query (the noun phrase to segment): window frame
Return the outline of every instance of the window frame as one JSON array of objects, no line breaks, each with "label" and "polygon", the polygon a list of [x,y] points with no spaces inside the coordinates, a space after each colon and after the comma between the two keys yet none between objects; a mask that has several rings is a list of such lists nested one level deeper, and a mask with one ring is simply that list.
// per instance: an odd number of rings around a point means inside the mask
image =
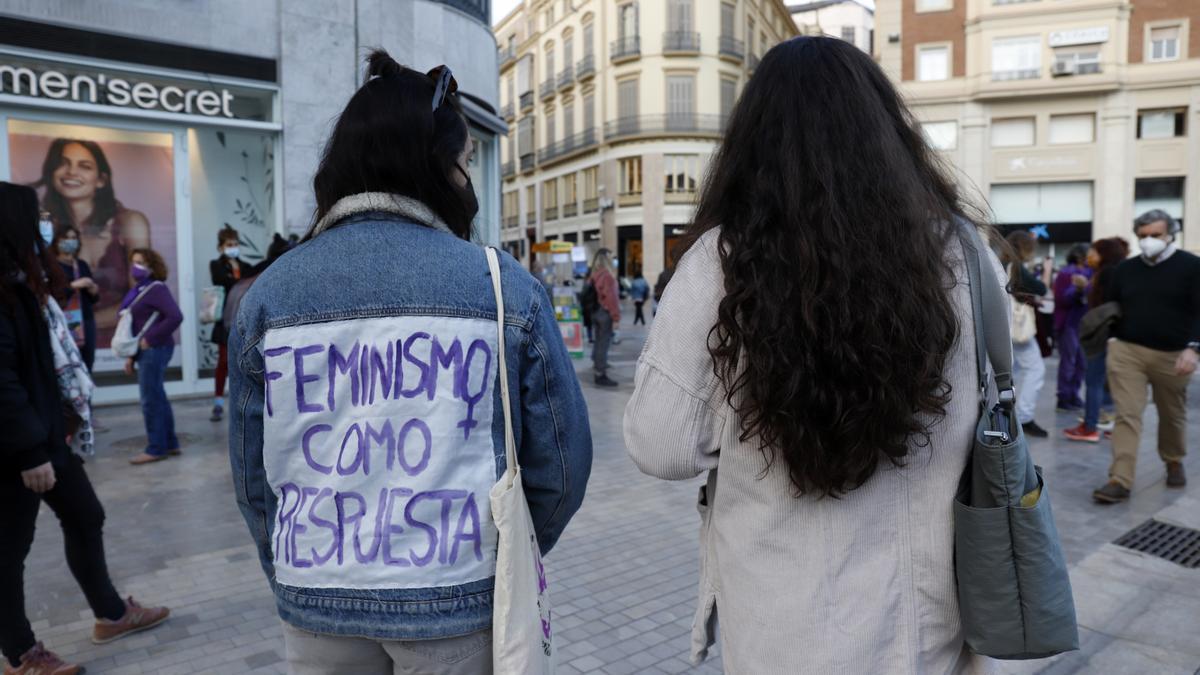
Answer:
[{"label": "window frame", "polygon": [[[1049,115],[1047,122],[1046,144],[1052,146],[1070,146],[1089,145],[1096,142],[1097,122],[1097,116],[1095,111],[1078,112],[1058,113]],[[1055,119],[1061,120],[1065,118],[1082,118],[1083,116],[1091,119],[1091,136],[1089,140],[1085,141],[1063,141],[1055,142],[1054,137]]]},{"label": "window frame", "polygon": [[[989,120],[989,148],[1007,149],[1012,148],[1023,148],[1036,147],[1038,143],[1037,117],[1032,115],[1024,115],[1022,116],[997,117]],[[1011,122],[1019,120],[1029,120],[1033,134],[1030,143],[997,145],[995,141],[995,129],[997,122]]]},{"label": "window frame", "polygon": [[[949,42],[938,42],[934,43],[922,43],[914,46],[914,80],[920,82],[942,82],[952,79],[953,69],[953,44]],[[922,54],[940,49],[945,55],[945,68],[943,77],[926,79],[922,77]]]},{"label": "window frame", "polygon": [[954,10],[954,0],[915,0],[914,5],[914,13],[921,14],[948,11]]},{"label": "window frame", "polygon": [[[1147,22],[1144,27],[1143,56],[1143,61],[1149,63],[1167,63],[1186,60],[1187,40],[1187,20],[1173,19],[1163,21]],[[1153,36],[1155,31],[1174,28],[1176,32],[1174,43],[1176,52],[1170,57],[1154,57],[1154,41]]]},{"label": "window frame", "polygon": [[[1026,80],[1040,79],[1043,74],[1042,56],[1045,49],[1045,36],[1039,33],[1033,34],[992,37],[989,66],[993,82],[1021,81]],[[998,44],[1017,44],[1023,42],[1032,45],[1036,39],[1036,46],[1037,62],[1030,68],[1022,68],[1002,71],[996,69],[996,49]]]}]

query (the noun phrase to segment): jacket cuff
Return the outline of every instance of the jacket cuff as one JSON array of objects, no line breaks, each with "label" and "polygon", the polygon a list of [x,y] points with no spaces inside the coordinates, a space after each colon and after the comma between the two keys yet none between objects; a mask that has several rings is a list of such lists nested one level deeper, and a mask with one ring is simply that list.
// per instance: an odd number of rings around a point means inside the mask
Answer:
[{"label": "jacket cuff", "polygon": [[40,444],[27,451],[21,455],[18,464],[18,470],[23,471],[28,470],[42,465],[50,461],[48,450],[46,444]]}]

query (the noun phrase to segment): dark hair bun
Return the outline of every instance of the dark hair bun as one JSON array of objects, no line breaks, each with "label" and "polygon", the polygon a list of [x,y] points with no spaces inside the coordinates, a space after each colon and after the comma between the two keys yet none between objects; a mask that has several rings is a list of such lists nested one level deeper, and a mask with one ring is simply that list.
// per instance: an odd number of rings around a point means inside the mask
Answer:
[{"label": "dark hair bun", "polygon": [[386,50],[382,49],[376,49],[367,58],[368,68],[367,77],[399,75],[405,69],[390,56]]}]

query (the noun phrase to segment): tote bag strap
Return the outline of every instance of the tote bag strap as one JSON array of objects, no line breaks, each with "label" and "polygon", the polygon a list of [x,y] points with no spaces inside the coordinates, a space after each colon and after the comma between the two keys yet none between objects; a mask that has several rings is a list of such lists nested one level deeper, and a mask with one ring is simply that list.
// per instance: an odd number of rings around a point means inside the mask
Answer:
[{"label": "tote bag strap", "polygon": [[501,283],[499,259],[495,248],[487,247],[485,251],[490,272],[497,310],[497,322],[498,338],[497,342],[499,375],[505,432],[506,468],[506,478],[508,486],[511,486],[519,468],[516,455],[506,359],[505,338],[505,310]]},{"label": "tote bag strap", "polygon": [[1005,291],[998,281],[986,253],[987,249],[973,223],[965,219],[957,219],[968,273],[972,302],[972,310],[976,339],[976,355],[981,391],[981,398],[985,399],[990,379],[986,363],[990,360],[994,374],[994,379],[1001,403],[1012,403],[1015,399],[1012,380],[1012,345],[1005,307]]}]

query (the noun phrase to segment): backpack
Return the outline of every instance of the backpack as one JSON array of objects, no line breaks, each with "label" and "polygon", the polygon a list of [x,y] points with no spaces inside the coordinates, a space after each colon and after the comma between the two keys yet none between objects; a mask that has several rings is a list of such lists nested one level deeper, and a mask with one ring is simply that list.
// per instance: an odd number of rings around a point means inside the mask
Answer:
[{"label": "backpack", "polygon": [[584,314],[591,315],[599,308],[599,299],[597,291],[593,282],[588,280],[584,285],[579,294],[580,303]]}]

